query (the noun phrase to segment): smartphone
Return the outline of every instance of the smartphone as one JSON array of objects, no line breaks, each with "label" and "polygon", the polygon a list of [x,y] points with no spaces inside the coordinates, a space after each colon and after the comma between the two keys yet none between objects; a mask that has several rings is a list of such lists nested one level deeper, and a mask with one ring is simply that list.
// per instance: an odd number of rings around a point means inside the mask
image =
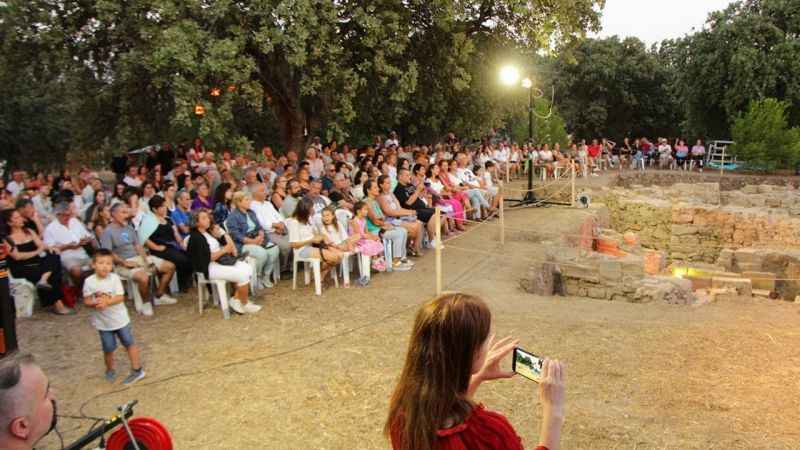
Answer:
[{"label": "smartphone", "polygon": [[513,350],[512,370],[526,378],[535,382],[540,383],[542,378],[542,368],[544,359],[518,347]]}]

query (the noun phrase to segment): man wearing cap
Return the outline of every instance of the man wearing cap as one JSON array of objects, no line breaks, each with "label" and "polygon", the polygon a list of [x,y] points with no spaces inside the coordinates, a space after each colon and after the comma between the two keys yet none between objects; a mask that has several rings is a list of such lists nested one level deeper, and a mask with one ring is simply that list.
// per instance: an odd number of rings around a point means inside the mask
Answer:
[{"label": "man wearing cap", "polygon": [[0,448],[7,450],[32,450],[39,441],[56,427],[57,421],[55,396],[47,377],[29,355],[13,355],[0,361]]},{"label": "man wearing cap", "polygon": [[89,268],[90,258],[84,249],[85,245],[90,244],[94,245],[93,239],[83,224],[75,217],[73,208],[70,203],[62,202],[56,205],[54,209],[56,220],[52,222],[45,228],[43,238],[44,243],[60,255],[63,268],[69,273],[76,285],[80,285],[83,267]]}]

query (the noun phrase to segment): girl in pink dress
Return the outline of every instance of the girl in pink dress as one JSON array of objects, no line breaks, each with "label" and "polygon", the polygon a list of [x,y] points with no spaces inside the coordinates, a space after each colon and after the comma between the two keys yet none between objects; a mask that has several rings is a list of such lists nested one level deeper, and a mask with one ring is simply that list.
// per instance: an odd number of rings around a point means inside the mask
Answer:
[{"label": "girl in pink dress", "polygon": [[380,237],[376,234],[372,233],[367,230],[366,221],[369,209],[368,205],[364,201],[360,201],[355,204],[354,209],[355,215],[350,222],[350,232],[351,236],[357,236],[360,238],[355,243],[358,253],[369,256],[374,259],[372,265],[374,270],[385,271],[385,262],[380,258],[375,258],[383,254],[383,245]]}]

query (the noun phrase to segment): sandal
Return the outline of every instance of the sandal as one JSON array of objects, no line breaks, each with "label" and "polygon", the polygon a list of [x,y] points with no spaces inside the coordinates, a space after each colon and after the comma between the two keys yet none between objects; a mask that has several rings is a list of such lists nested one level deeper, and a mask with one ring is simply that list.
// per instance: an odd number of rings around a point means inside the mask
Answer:
[{"label": "sandal", "polygon": [[60,311],[54,308],[50,310],[51,314],[62,316],[76,315],[77,313],[74,309],[66,308],[66,310],[64,311]]}]

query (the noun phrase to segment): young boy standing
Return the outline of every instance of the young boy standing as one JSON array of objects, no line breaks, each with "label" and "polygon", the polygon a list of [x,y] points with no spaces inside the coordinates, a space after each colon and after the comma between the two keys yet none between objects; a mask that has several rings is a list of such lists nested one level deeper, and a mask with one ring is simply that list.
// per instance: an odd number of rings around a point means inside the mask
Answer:
[{"label": "young boy standing", "polygon": [[84,304],[94,309],[91,318],[92,323],[99,333],[106,366],[106,379],[111,383],[117,378],[114,369],[114,352],[117,347],[117,338],[125,348],[130,359],[131,371],[122,383],[128,385],[144,378],[145,372],[141,366],[139,349],[134,340],[129,316],[124,301],[124,290],[120,277],[113,272],[113,256],[110,250],[104,249],[98,249],[94,255],[92,265],[95,273],[86,279],[83,289]]}]

